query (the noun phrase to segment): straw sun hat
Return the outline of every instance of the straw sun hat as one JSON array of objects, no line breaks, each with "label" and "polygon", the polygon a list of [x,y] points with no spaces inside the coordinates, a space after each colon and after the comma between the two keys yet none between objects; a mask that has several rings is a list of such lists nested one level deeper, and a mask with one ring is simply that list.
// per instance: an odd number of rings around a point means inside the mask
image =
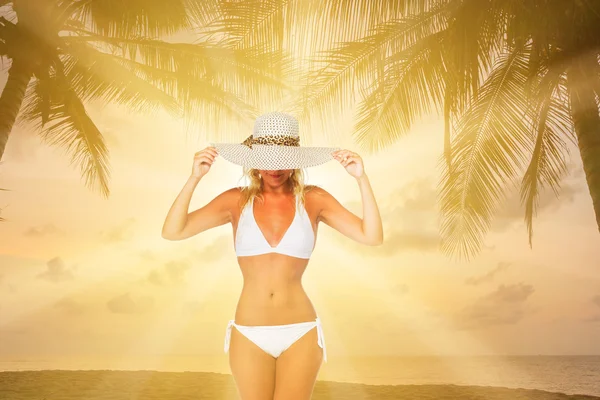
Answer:
[{"label": "straw sun hat", "polygon": [[265,170],[294,169],[317,166],[333,159],[332,152],[340,148],[330,147],[318,147],[300,146],[299,126],[297,119],[288,114],[280,112],[271,112],[260,115],[255,121],[253,133],[241,143],[210,143],[224,159],[244,167]]}]

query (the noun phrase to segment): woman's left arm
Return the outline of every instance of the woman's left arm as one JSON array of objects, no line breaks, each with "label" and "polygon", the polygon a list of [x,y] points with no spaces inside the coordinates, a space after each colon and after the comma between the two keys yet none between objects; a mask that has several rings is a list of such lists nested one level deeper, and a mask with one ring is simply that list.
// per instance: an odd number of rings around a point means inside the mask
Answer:
[{"label": "woman's left arm", "polygon": [[369,245],[380,245],[383,241],[383,234],[382,223],[378,207],[368,178],[365,173],[362,158],[357,154],[347,150],[338,150],[333,153],[333,157],[343,165],[348,173],[356,179],[360,190],[362,200],[363,212],[363,219],[360,218],[348,210],[332,196],[321,188],[320,192],[324,195],[319,215],[319,219],[346,236],[358,242]]}]

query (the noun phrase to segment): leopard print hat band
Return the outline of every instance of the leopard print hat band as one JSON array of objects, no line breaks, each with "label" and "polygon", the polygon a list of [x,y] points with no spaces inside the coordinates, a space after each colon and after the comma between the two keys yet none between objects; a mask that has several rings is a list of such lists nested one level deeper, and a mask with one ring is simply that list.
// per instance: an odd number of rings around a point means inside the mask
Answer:
[{"label": "leopard print hat band", "polygon": [[276,135],[267,135],[255,137],[251,135],[243,141],[242,144],[247,146],[251,149],[253,144],[271,145],[288,146],[300,146],[300,142],[299,137]]},{"label": "leopard print hat band", "polygon": [[259,116],[255,121],[253,133],[241,143],[211,143],[222,157],[231,162],[249,168],[271,170],[304,168],[318,165],[333,159],[331,153],[340,148],[328,147],[318,147],[300,146],[299,127],[298,121],[291,115],[279,112],[271,112]]}]

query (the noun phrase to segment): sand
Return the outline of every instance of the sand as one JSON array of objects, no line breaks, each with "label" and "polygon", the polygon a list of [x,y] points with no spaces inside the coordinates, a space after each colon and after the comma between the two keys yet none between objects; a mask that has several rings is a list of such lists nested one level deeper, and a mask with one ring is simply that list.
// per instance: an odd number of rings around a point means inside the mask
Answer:
[{"label": "sand", "polygon": [[[53,370],[51,371],[12,371],[0,372],[0,400],[143,400],[180,400],[203,399],[231,400],[238,399],[232,375],[198,372],[117,371],[69,371]],[[531,400],[586,399],[600,399],[596,396],[570,395],[533,390],[470,386],[442,385],[369,385],[324,381],[317,381],[312,399],[317,400],[339,399],[348,400],[427,399],[448,400],[452,399]]]}]

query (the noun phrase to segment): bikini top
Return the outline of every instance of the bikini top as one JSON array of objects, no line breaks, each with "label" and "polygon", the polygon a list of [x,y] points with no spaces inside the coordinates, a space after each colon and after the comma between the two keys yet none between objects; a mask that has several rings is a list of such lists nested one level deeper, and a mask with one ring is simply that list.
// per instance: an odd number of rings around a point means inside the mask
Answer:
[{"label": "bikini top", "polygon": [[280,241],[274,248],[267,241],[259,227],[255,219],[253,210],[254,198],[248,202],[241,213],[235,237],[235,250],[237,256],[249,256],[270,253],[278,253],[300,258],[309,259],[314,248],[315,242],[315,237],[312,225],[305,207],[302,206],[297,195],[296,198],[296,211],[293,220]]}]

